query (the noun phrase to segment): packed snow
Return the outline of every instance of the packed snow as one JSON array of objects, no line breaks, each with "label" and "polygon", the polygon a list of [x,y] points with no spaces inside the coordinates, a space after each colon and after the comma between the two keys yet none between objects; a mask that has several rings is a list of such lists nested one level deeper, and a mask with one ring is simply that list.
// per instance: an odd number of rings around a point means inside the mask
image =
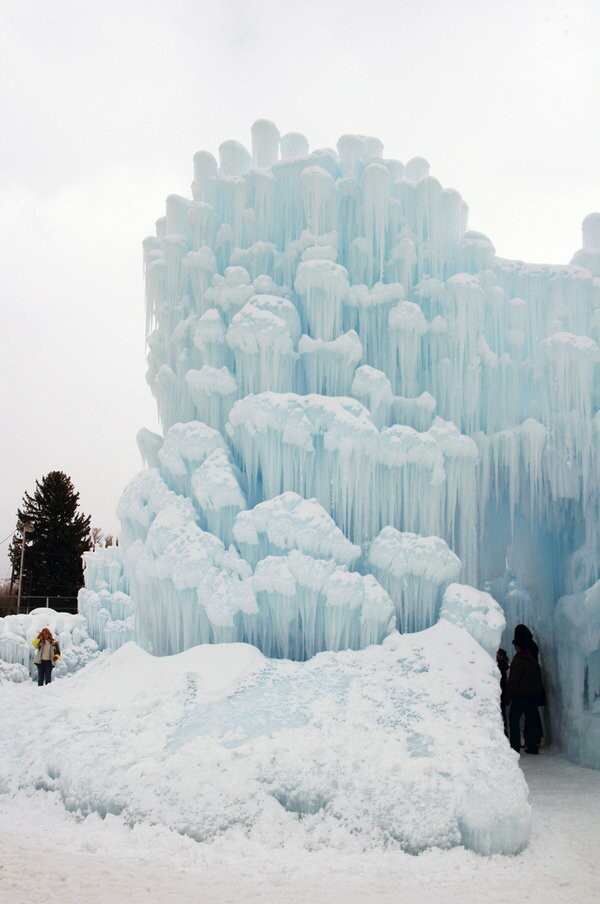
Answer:
[{"label": "packed snow", "polygon": [[396,632],[364,650],[319,654],[302,663],[265,658],[256,647],[242,644],[200,645],[172,657],[154,657],[131,643],[98,658],[68,679],[43,689],[18,683],[3,688],[3,716],[11,728],[0,741],[1,785],[4,796],[45,791],[75,815],[119,816],[125,825],[160,825],[200,842],[215,843],[219,838],[242,837],[275,847],[283,843],[311,850],[335,848],[343,851],[396,848],[412,853],[461,846],[482,854],[514,854],[526,847],[531,818],[526,785],[503,732],[498,705],[498,678],[495,662],[464,629],[443,620],[423,633],[401,635]]},{"label": "packed snow", "polygon": [[[275,901],[287,904],[345,904],[349,901],[475,904],[483,899],[494,904],[511,904],[516,893],[527,904],[593,902],[600,893],[597,860],[599,773],[569,764],[544,747],[540,756],[518,761],[503,737],[491,689],[494,663],[457,628],[440,626],[419,635],[395,637],[391,645],[351,654],[323,654],[311,663],[286,664],[279,675],[257,650],[244,646],[203,646],[173,657],[154,659],[130,643],[111,657],[106,653],[69,679],[38,689],[32,682],[2,686],[3,716],[12,727],[1,735],[0,782],[0,898],[12,904],[28,904],[37,873],[51,876],[53,893],[67,904],[78,904],[83,899],[102,904],[126,899],[134,904],[202,899],[214,903]],[[415,857],[397,842],[374,844],[367,830],[393,823],[394,807],[401,825],[411,822],[411,793],[420,801],[437,787],[456,814],[467,808],[448,780],[450,774],[467,782],[465,789],[500,795],[503,814],[532,816],[531,837],[520,854],[482,856],[460,844],[445,850],[431,846]],[[203,824],[200,803],[224,791],[224,803],[232,803],[223,779],[229,774],[237,787],[251,774],[255,779],[230,813],[256,816],[254,825],[233,824],[207,842],[196,842],[190,830]],[[329,779],[329,815],[293,811],[295,789],[322,791]],[[420,705],[417,696],[398,709],[395,729],[386,724],[393,693],[411,689],[435,696],[443,711]],[[436,799],[432,813],[425,808],[419,813],[420,838],[430,820],[438,833],[454,821]],[[393,691],[373,675],[373,659],[383,657],[397,665]],[[281,691],[295,687],[290,670],[308,670],[297,691],[312,689],[305,706],[295,693],[289,707]],[[314,680],[335,669],[338,681],[326,692],[315,693]],[[473,699],[464,694],[467,670],[484,681]],[[262,687],[258,724],[243,707]],[[492,823],[490,812],[469,812],[480,833]],[[363,810],[355,809],[340,779],[352,768],[351,788]],[[267,756],[275,750],[271,731],[277,731],[284,756],[273,764]],[[305,755],[322,754],[309,763],[299,760],[297,720],[305,720],[299,743]],[[360,832],[352,835],[340,821],[341,816],[362,820]],[[409,801],[383,796],[399,786],[409,790]],[[419,748],[425,731],[433,735],[429,757]],[[277,703],[286,711],[280,727],[269,704]],[[371,692],[388,704],[375,713]],[[365,669],[372,674],[364,691],[359,684]],[[421,721],[401,718],[418,708]],[[424,776],[422,792],[412,783]],[[435,680],[421,669],[430,664]],[[233,730],[229,719],[241,714]]]}]

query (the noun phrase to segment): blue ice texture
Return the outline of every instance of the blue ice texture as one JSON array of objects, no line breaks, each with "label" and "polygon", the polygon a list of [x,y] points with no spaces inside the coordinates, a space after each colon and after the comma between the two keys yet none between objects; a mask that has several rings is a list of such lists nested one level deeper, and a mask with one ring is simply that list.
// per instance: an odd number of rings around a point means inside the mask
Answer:
[{"label": "blue ice texture", "polygon": [[[308,846],[399,846],[410,852],[463,845],[482,854],[518,852],[527,842],[532,822],[525,781],[502,731],[495,649],[509,649],[514,625],[527,622],[539,643],[548,699],[544,731],[572,760],[600,769],[600,381],[600,213],[584,219],[582,248],[568,265],[531,264],[499,258],[489,237],[467,229],[467,206],[456,190],[442,188],[421,156],[404,163],[384,156],[383,144],[373,136],[343,135],[334,149],[313,149],[299,132],[281,136],[273,122],[254,123],[251,152],[234,140],[195,155],[191,198],[171,195],[154,234],[143,242],[147,306],[148,383],[157,403],[162,432],[138,431],[144,468],[127,484],[119,503],[120,543],[85,553],[85,580],[76,617],[46,610],[0,619],[0,681],[23,681],[33,674],[31,639],[47,624],[60,639],[67,682],[46,692],[44,751],[30,744],[28,713],[38,713],[37,695],[9,688],[7,707],[14,732],[2,754],[13,765],[6,789],[30,786],[58,793],[68,810],[160,823],[203,842],[231,832]],[[100,748],[89,729],[100,713],[113,725]]]},{"label": "blue ice texture", "polygon": [[567,265],[530,264],[499,258],[489,237],[467,228],[468,207],[458,192],[441,186],[422,157],[404,163],[387,157],[378,138],[344,134],[333,149],[313,149],[299,132],[281,136],[273,123],[261,119],[253,125],[251,152],[234,140],[221,144],[218,160],[205,150],[195,154],[191,199],[171,194],[154,233],[143,242],[147,305],[148,383],[157,403],[163,433],[141,430],[137,438],[146,467],[126,486],[119,504],[120,545],[88,553],[79,607],[98,646],[114,651],[133,638],[154,655],[175,654],[201,643],[254,643],[267,657],[307,660],[320,651],[356,650],[381,642],[392,632],[422,632],[443,617],[467,629],[492,655],[499,640],[509,650],[514,624],[526,621],[538,641],[548,697],[547,732],[574,760],[600,769],[600,371],[600,212],[584,219],[582,247]]},{"label": "blue ice texture", "polygon": [[149,385],[156,399],[163,433],[141,430],[137,438],[146,467],[125,489],[118,508],[122,526],[119,547],[88,554],[80,605],[96,643],[113,650],[134,636],[150,653],[173,654],[200,643],[250,641],[269,656],[304,660],[321,650],[357,649],[381,641],[394,629],[414,633],[435,624],[441,614],[470,628],[491,653],[500,624],[490,601],[499,604],[507,622],[502,644],[509,649],[513,624],[525,620],[539,641],[549,702],[548,728],[572,758],[600,768],[600,475],[597,465],[600,446],[600,213],[591,213],[583,222],[583,246],[568,265],[531,264],[499,258],[488,236],[467,229],[467,206],[457,190],[442,187],[423,158],[388,159],[378,138],[344,134],[334,149],[313,149],[299,132],[281,136],[273,123],[261,119],[253,125],[251,153],[236,141],[224,141],[217,160],[205,150],[195,154],[191,199],[171,194],[153,235],[144,240]]}]

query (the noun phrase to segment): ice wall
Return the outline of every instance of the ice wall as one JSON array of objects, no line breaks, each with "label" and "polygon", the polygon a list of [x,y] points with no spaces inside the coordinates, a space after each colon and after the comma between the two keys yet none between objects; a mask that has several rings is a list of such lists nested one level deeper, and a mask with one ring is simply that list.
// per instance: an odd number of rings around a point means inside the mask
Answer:
[{"label": "ice wall", "polygon": [[382,586],[388,590],[395,604],[398,629],[403,632],[419,631],[432,626],[438,619],[443,590],[461,574],[461,561],[440,537],[422,537],[409,532],[402,533],[389,526],[381,531],[369,546],[368,562]]},{"label": "ice wall", "polygon": [[[221,144],[218,160],[205,150],[195,154],[191,198],[170,195],[155,234],[144,241],[148,340],[148,382],[156,398],[164,436],[141,433],[139,443],[149,467],[125,492],[120,507],[123,528],[121,540],[141,640],[157,652],[175,652],[198,640],[254,639],[282,655],[317,649],[302,617],[302,593],[282,594],[285,566],[270,557],[311,556],[363,577],[376,576],[390,594],[400,628],[413,631],[437,619],[446,586],[458,579],[487,590],[511,613],[511,587],[520,587],[549,675],[558,675],[555,605],[560,597],[585,592],[599,577],[600,485],[597,466],[599,427],[598,342],[600,338],[599,213],[585,218],[582,246],[570,265],[535,265],[500,259],[487,235],[467,229],[467,207],[457,191],[442,186],[421,157],[402,162],[386,156],[379,139],[342,135],[335,149],[314,149],[299,132],[281,137],[274,124],[261,120],[252,127],[252,152],[233,140]],[[297,540],[298,524],[261,531],[254,522],[290,493],[321,506],[322,552]],[[344,627],[319,641],[360,646],[365,640],[355,619],[359,590],[347,590]],[[260,618],[261,604],[287,611],[288,627],[276,643],[249,625]],[[567,673],[551,687],[555,728],[566,737],[559,715],[565,692],[584,698],[583,680]],[[395,536],[414,536],[412,553],[381,560],[378,548]],[[276,594],[256,587],[266,562],[281,570]],[[346,561],[335,558],[339,535],[362,552]],[[426,570],[419,571],[420,543],[438,544]],[[369,626],[368,636],[382,634],[384,619]]]},{"label": "ice wall", "polygon": [[564,728],[566,749],[570,756],[577,759],[584,765],[599,768],[600,751],[600,580],[584,591],[561,598],[555,612],[557,634],[561,639],[558,649],[558,676],[562,689],[560,718]]},{"label": "ice wall", "polygon": [[[351,543],[316,499],[306,500],[291,491],[259,504],[251,510],[239,507],[231,529],[229,519],[220,523],[238,546],[226,545],[219,537],[219,523],[212,532],[201,527],[209,489],[224,504],[243,499],[229,460],[221,448],[212,452],[193,470],[191,499],[171,489],[181,478],[183,447],[196,464],[215,438],[216,433],[190,421],[185,432],[171,427],[162,449],[169,449],[169,455],[157,453],[158,467],[142,472],[128,485],[119,504],[132,598],[136,603],[136,636],[155,654],[175,653],[197,644],[243,641],[255,644],[270,657],[305,659],[322,650],[357,649],[381,641],[395,627],[394,608],[389,596],[373,577],[348,570],[361,554],[361,548]],[[124,640],[125,624],[106,622],[118,592],[109,595],[101,580],[96,591],[80,590],[80,610],[86,614],[103,647],[113,647],[119,629]],[[215,468],[215,484],[202,481],[204,466],[217,454],[221,457]],[[87,557],[92,574],[103,575],[94,552]]]},{"label": "ice wall", "polygon": [[98,547],[84,554],[85,587],[80,590],[78,596],[78,612],[87,619],[87,628],[90,636],[101,650],[113,652],[125,643],[133,639],[135,633],[133,611],[133,603],[129,594],[129,580],[125,573],[122,552],[119,546]]}]

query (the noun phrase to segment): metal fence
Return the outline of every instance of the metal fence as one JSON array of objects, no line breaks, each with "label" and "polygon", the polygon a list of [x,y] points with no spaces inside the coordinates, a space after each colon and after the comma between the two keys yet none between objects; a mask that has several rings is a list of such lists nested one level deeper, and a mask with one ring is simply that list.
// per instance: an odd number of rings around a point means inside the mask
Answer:
[{"label": "metal fence", "polygon": [[35,609],[42,608],[51,608],[58,612],[77,613],[77,597],[53,596],[22,596],[20,602],[20,608],[17,607],[18,599],[17,595],[11,596],[0,596],[0,616],[12,614],[27,614]]}]

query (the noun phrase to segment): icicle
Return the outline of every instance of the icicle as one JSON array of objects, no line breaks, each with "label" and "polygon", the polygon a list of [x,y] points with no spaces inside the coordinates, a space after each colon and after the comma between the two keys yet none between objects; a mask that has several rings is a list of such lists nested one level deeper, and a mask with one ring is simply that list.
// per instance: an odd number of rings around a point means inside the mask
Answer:
[{"label": "icicle", "polygon": [[480,591],[470,586],[452,583],[445,590],[443,596],[440,617],[468,631],[487,652],[494,658],[501,642],[501,636],[506,626],[506,621],[502,609],[493,597],[487,591]]},{"label": "icicle", "polygon": [[384,373],[368,365],[363,365],[356,370],[351,389],[351,394],[369,409],[373,421],[379,429],[390,425],[390,414],[394,398],[390,381]]},{"label": "icicle", "polygon": [[495,249],[488,237],[481,233],[473,231],[464,232],[460,247],[461,261],[461,265],[465,272],[474,273],[478,273],[493,266],[495,255]]},{"label": "icicle", "polygon": [[233,536],[244,558],[253,565],[269,555],[284,555],[292,549],[297,549],[315,558],[332,558],[339,564],[350,566],[361,554],[361,549],[347,540],[323,507],[314,499],[305,499],[293,492],[286,492],[255,506],[252,510],[241,513],[236,519]]},{"label": "icicle", "polygon": [[354,176],[357,172],[362,153],[362,140],[360,136],[352,135],[343,135],[338,139],[337,148],[342,168],[345,175]]},{"label": "icicle", "polygon": [[138,433],[136,437],[137,444],[143,461],[146,467],[151,468],[158,468],[159,464],[158,453],[162,447],[164,440],[162,436],[151,431],[143,427]]},{"label": "icicle", "polygon": [[278,159],[280,135],[274,123],[268,120],[262,119],[255,121],[251,129],[252,137],[252,154],[255,166],[260,167],[268,167],[275,163]]},{"label": "icicle", "polygon": [[214,157],[208,151],[198,151],[194,156],[193,160],[194,166],[194,178],[191,186],[193,195],[195,201],[213,203],[217,177],[217,163]]},{"label": "icicle", "polygon": [[300,331],[299,321],[295,308],[287,299],[268,296],[255,296],[232,319],[225,338],[235,357],[237,381],[242,395],[271,389],[280,392],[292,389],[295,383],[296,364],[298,356],[294,349],[295,341]]},{"label": "icicle", "polygon": [[254,291],[248,271],[239,265],[225,268],[224,277],[217,273],[212,280],[212,286],[206,290],[205,295],[206,305],[216,307],[223,313],[226,323],[230,321],[236,312],[240,310],[253,295]]},{"label": "icicle", "polygon": [[394,627],[393,606],[386,592],[376,584],[372,577],[350,572],[331,561],[322,561],[307,557],[296,550],[286,556],[266,557],[257,566],[253,581],[260,614],[254,619],[244,619],[247,633],[252,631],[259,644],[268,651],[268,655],[279,658],[305,659],[322,650],[358,649],[370,642],[380,643]]},{"label": "icicle", "polygon": [[383,279],[384,264],[386,251],[386,234],[388,222],[388,209],[390,194],[390,176],[386,167],[378,163],[372,163],[365,168],[362,177],[362,186],[365,235],[370,246],[377,271],[371,274],[369,281],[370,286],[376,280]]},{"label": "icicle", "polygon": [[363,349],[357,333],[353,330],[330,342],[303,336],[297,345],[304,369],[306,390],[310,393],[321,393],[327,395],[349,395],[354,372],[362,357]]},{"label": "icicle", "polygon": [[420,180],[427,177],[429,174],[430,167],[428,161],[421,157],[413,157],[404,165],[404,177],[408,183],[416,183]]},{"label": "icicle", "polygon": [[331,230],[334,221],[335,185],[332,176],[320,166],[314,165],[305,168],[302,172],[301,176],[304,208],[308,227],[313,233],[317,235]]},{"label": "icicle", "polygon": [[[254,214],[254,226],[256,233],[270,242],[277,238],[277,221],[275,200],[276,196],[276,178],[270,171],[252,171],[247,180],[251,191],[251,203]],[[248,216],[248,210],[244,210],[244,216]],[[242,244],[240,239],[237,244]]]},{"label": "icicle", "polygon": [[309,151],[309,146],[306,137],[300,133],[293,132],[283,135],[280,142],[281,150],[281,155],[284,160],[289,160],[308,156]]},{"label": "icicle", "polygon": [[242,176],[251,168],[252,160],[247,150],[238,142],[234,140],[229,140],[222,143],[219,148],[220,165],[219,174],[221,178]]},{"label": "icicle", "polygon": [[421,359],[421,339],[429,329],[429,325],[419,305],[412,302],[404,301],[396,305],[389,313],[388,320],[390,343],[390,354],[388,370],[392,384],[401,395],[414,396],[419,392],[418,377]]},{"label": "icicle", "polygon": [[303,314],[302,323],[305,330],[312,338],[328,341],[336,338],[342,328],[342,304],[348,293],[348,281],[346,269],[328,260],[309,260],[298,265],[295,283],[296,292],[301,296]]},{"label": "icicle", "polygon": [[200,508],[207,530],[221,539],[225,546],[229,546],[233,543],[234,533],[234,523],[239,512],[246,509],[246,499],[240,485],[241,475],[232,462],[229,452],[218,447],[214,452],[210,453],[201,465],[193,472],[191,482],[193,496]]},{"label": "icicle", "polygon": [[582,248],[573,257],[571,263],[576,266],[585,268],[590,272],[593,277],[600,277],[600,212],[594,212],[585,217],[582,224]]},{"label": "icicle", "polygon": [[193,336],[193,343],[199,353],[201,361],[205,364],[217,368],[230,363],[230,353],[226,341],[226,329],[219,311],[213,308],[206,311],[197,321]]},{"label": "icicle", "polygon": [[165,437],[164,443],[158,453],[161,474],[166,483],[173,491],[189,496],[191,492],[191,474],[206,458],[210,454],[217,449],[226,449],[225,442],[219,432],[203,423],[196,421],[191,421],[181,424],[176,424],[170,428]]},{"label": "icicle", "polygon": [[363,355],[365,362],[384,371],[388,368],[388,356],[389,343],[388,330],[388,319],[390,311],[404,296],[403,286],[398,283],[376,283],[371,291],[364,285],[352,285],[344,303],[343,315],[345,328],[356,330],[363,345]]},{"label": "icicle", "polygon": [[205,293],[211,284],[212,278],[216,271],[216,259],[211,247],[204,246],[195,251],[188,252],[185,262],[190,278],[190,282],[196,310],[201,315],[211,306],[205,302]]},{"label": "icicle", "polygon": [[368,562],[379,583],[387,590],[395,604],[398,629],[402,632],[410,632],[422,630],[433,624],[437,619],[444,589],[459,577],[461,569],[461,561],[439,537],[424,537],[411,533],[403,533],[389,526],[382,530],[369,546]]},{"label": "icicle", "polygon": [[192,205],[189,199],[184,198],[178,195],[169,195],[166,200],[166,236],[177,236],[186,240],[189,238],[189,212]]},{"label": "icicle", "polygon": [[191,394],[196,410],[198,419],[221,432],[223,431],[232,405],[239,394],[237,384],[227,367],[217,368],[205,364],[200,370],[188,370],[185,378]]}]

